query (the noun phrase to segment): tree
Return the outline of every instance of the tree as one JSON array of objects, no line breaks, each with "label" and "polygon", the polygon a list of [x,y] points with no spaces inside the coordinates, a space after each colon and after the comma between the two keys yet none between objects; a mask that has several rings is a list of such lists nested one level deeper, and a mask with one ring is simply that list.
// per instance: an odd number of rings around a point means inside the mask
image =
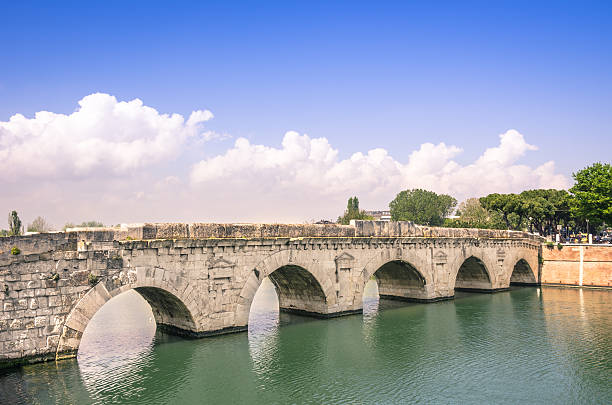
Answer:
[{"label": "tree", "polygon": [[70,222],[66,223],[63,227],[63,231],[66,231],[67,228],[73,228],[77,227],[81,228],[86,227],[104,227],[104,225],[102,222],[94,221],[85,221],[80,224],[76,225],[75,224]]},{"label": "tree", "polygon": [[544,235],[547,231],[555,230],[562,221],[565,225],[569,220],[569,193],[565,190],[547,189],[524,190],[519,196],[522,202],[522,206],[525,212],[525,216],[528,220],[530,230],[535,230]]},{"label": "tree", "polygon": [[500,214],[505,224],[507,229],[520,229],[526,214],[526,209],[520,196],[516,194],[502,194],[494,193],[480,198],[480,202],[487,210],[496,212]]},{"label": "tree", "polygon": [[12,211],[9,215],[8,219],[9,229],[9,236],[16,236],[21,235],[22,223],[16,211]]},{"label": "tree", "polygon": [[359,201],[356,196],[348,199],[347,208],[343,215],[338,218],[338,222],[345,225],[349,224],[351,219],[362,220],[370,220],[374,218],[366,214],[365,211],[359,209]]},{"label": "tree", "polygon": [[450,214],[457,203],[456,199],[448,195],[442,194],[439,195],[431,191],[420,189],[402,190],[389,205],[393,221],[412,221],[418,224],[423,225],[438,226],[443,224],[444,218]]},{"label": "tree", "polygon": [[482,206],[478,198],[470,198],[459,205],[457,215],[459,215],[461,222],[465,224],[469,227],[480,228],[485,228],[490,219],[490,212]]},{"label": "tree", "polygon": [[50,225],[43,217],[39,216],[32,221],[32,223],[28,225],[27,230],[29,232],[47,232],[51,230],[51,226]]},{"label": "tree", "polygon": [[600,224],[604,222],[608,224],[612,224],[612,166],[609,164],[596,163],[572,174],[575,181],[574,186],[569,190],[572,195],[570,206],[570,211],[573,216],[589,220],[592,224]]}]

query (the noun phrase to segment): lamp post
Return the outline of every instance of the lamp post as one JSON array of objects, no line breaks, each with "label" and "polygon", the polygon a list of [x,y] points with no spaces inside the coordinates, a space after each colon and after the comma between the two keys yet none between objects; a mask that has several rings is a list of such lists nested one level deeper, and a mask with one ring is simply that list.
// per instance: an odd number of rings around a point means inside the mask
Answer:
[{"label": "lamp post", "polygon": [[588,243],[590,238],[589,235],[589,221],[590,220],[586,219],[587,229],[587,243]]}]

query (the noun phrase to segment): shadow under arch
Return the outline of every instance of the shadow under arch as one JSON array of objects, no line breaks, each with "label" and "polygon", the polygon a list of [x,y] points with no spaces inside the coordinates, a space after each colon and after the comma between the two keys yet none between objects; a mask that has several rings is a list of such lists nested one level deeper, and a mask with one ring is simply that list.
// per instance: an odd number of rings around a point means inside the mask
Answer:
[{"label": "shadow under arch", "polygon": [[465,259],[459,268],[455,278],[455,291],[488,292],[493,292],[494,291],[489,271],[482,260],[474,256],[471,256]]},{"label": "shadow under arch", "polygon": [[302,267],[297,265],[286,265],[280,267],[267,276],[274,286],[279,299],[279,310],[287,312],[291,312],[309,316],[324,317],[328,316],[328,307],[327,298],[319,282],[309,271]]},{"label": "shadow under arch", "polygon": [[373,272],[372,276],[376,281],[378,289],[378,294],[381,299],[388,299],[410,301],[430,301],[427,297],[426,286],[427,282],[424,276],[418,271],[416,267],[404,260],[397,259],[386,262]]},{"label": "shadow under arch", "polygon": [[537,280],[531,267],[525,259],[521,258],[515,263],[510,279],[510,285],[538,285]]},{"label": "shadow under arch", "polygon": [[64,323],[57,347],[55,360],[76,357],[84,331],[96,312],[113,297],[129,290],[135,290],[145,299],[150,306],[158,328],[166,333],[188,337],[201,337],[194,316],[197,312],[195,307],[189,307],[178,297],[179,293],[168,287],[155,284],[147,285],[140,283],[136,285],[127,285],[114,289],[109,292],[104,283],[100,282],[86,293],[76,304],[70,312]]}]

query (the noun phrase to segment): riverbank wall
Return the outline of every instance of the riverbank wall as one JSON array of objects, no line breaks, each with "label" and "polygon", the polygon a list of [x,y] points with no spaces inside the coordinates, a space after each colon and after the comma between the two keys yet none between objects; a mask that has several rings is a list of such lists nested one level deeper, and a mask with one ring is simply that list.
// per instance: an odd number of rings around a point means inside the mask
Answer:
[{"label": "riverbank wall", "polygon": [[542,245],[542,255],[543,263],[542,267],[541,280],[541,285],[563,285],[612,288],[612,245],[563,244],[565,245]]}]

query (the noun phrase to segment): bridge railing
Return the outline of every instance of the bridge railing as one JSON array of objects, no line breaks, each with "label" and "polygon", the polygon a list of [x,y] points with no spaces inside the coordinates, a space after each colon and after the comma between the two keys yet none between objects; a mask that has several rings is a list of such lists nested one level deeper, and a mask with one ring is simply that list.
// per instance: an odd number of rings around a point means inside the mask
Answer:
[{"label": "bridge railing", "polygon": [[420,226],[408,221],[358,221],[353,220],[350,225],[328,224],[228,224],[206,223],[155,223],[129,224],[113,228],[70,228],[63,232],[59,232],[0,238],[0,255],[8,253],[14,245],[25,253],[35,253],[59,250],[77,250],[78,243],[83,241],[103,244],[107,242],[127,240],[178,239],[191,238],[195,239],[214,238],[243,238],[247,239],[264,238],[337,237],[413,237],[436,238],[478,238],[527,239],[540,242],[544,239],[529,233],[517,231],[459,228],[449,228]]}]

